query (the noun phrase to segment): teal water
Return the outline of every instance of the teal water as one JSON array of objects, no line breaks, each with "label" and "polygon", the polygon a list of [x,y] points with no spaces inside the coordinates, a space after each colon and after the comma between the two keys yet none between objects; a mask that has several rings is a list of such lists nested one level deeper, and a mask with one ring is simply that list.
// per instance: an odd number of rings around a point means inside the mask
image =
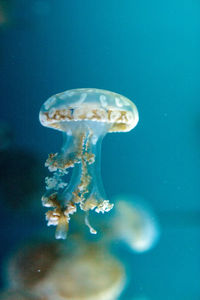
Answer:
[{"label": "teal water", "polygon": [[[152,300],[200,300],[200,270],[199,266],[200,234],[200,186],[199,181],[200,159],[200,89],[199,85],[200,71],[200,2],[196,0],[174,1],[148,1],[144,0],[110,1],[63,1],[22,1],[18,2],[10,1],[14,7],[8,18],[13,21],[7,26],[0,25],[0,79],[1,101],[0,118],[10,124],[15,136],[15,148],[34,152],[42,165],[49,152],[55,152],[60,148],[61,136],[58,132],[42,127],[39,122],[38,117],[40,106],[51,95],[71,88],[92,87],[114,91],[128,97],[137,105],[140,117],[139,125],[130,133],[108,134],[104,140],[102,151],[102,177],[108,196],[119,194],[129,194],[141,196],[154,210],[160,223],[161,231],[160,239],[155,248],[143,254],[135,254],[123,248],[119,251],[130,268],[129,275],[130,283],[120,299],[130,300],[139,295]],[[20,240],[29,235],[27,228],[34,217],[27,212],[25,217],[19,221],[16,229],[15,216],[9,222],[3,206],[1,210],[3,251],[1,256]],[[45,226],[43,218],[39,218],[34,228]]]}]

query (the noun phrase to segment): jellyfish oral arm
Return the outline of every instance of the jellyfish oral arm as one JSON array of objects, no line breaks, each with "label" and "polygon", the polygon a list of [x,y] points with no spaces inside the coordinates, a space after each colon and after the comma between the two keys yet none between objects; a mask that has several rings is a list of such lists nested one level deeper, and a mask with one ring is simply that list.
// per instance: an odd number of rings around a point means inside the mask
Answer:
[{"label": "jellyfish oral arm", "polygon": [[[64,239],[67,237],[68,225],[71,215],[75,213],[78,207],[86,213],[85,218],[85,223],[89,228],[91,233],[95,235],[96,231],[89,223],[89,211],[93,210],[98,213],[108,212],[113,206],[106,198],[101,177],[101,144],[104,136],[108,130],[107,125],[101,123],[96,124],[92,121],[83,121],[65,125],[64,143],[60,153],[54,155],[50,155],[46,163],[50,171],[54,174],[52,179],[48,181],[55,184],[46,187],[47,191],[43,198],[43,205],[47,207],[53,207],[54,209],[47,212],[46,217],[49,225],[57,225],[56,238],[60,239]],[[67,174],[70,167],[72,172],[69,184],[63,182],[64,175]]]}]

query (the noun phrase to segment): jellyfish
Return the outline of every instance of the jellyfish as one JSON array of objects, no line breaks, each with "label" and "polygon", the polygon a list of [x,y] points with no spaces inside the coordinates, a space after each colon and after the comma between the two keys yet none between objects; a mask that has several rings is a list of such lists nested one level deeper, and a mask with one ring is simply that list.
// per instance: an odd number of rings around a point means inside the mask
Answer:
[{"label": "jellyfish", "polygon": [[[45,164],[53,175],[45,179],[46,183],[46,192],[42,198],[42,202],[43,206],[53,208],[46,213],[47,224],[57,226],[55,235],[57,239],[65,239],[67,235],[70,218],[77,210],[78,207],[85,212],[85,224],[89,227],[90,233],[95,234],[98,232],[90,225],[89,218],[89,211],[93,210],[97,213],[104,213],[109,211],[113,208],[113,204],[107,199],[103,186],[101,175],[100,156],[102,139],[109,132],[127,132],[134,128],[138,122],[138,112],[135,104],[125,97],[121,95],[109,91],[91,88],[80,88],[66,91],[55,95],[51,97],[45,102],[41,108],[39,116],[40,121],[43,126],[49,127],[63,132],[64,141],[60,153],[50,154]],[[70,178],[69,184],[64,180],[69,174]]]},{"label": "jellyfish", "polygon": [[93,245],[89,243],[85,245],[81,244],[81,252],[78,247],[74,252],[58,260],[51,270],[43,280],[38,282],[33,289],[33,292],[38,295],[42,295],[49,300],[79,300],[77,299],[86,300],[113,300],[118,299],[119,296],[124,289],[126,284],[126,273],[123,264],[112,254],[105,248],[98,245]]},{"label": "jellyfish", "polygon": [[5,276],[7,283],[12,289],[17,288],[21,290],[31,290],[37,283],[43,279],[56,263],[61,256],[61,251],[60,244],[50,241],[39,240],[35,241],[35,240],[21,246],[18,250],[9,257],[6,268]]},{"label": "jellyfish", "polygon": [[110,229],[112,236],[116,239],[120,239],[124,241],[132,251],[139,253],[145,252],[149,250],[155,246],[159,239],[160,235],[160,227],[156,217],[152,210],[138,197],[129,195],[119,195],[115,197],[116,205],[116,213],[110,225]]},{"label": "jellyfish", "polygon": [[[99,300],[103,299],[112,300],[117,299],[125,287],[126,281],[126,271],[124,266],[115,255],[114,256],[102,242],[90,242],[83,239],[75,237],[71,235],[68,239],[68,243],[60,243],[57,241],[45,241],[41,240],[30,242],[26,245],[20,247],[10,258],[5,266],[6,273],[5,277],[7,281],[7,286],[12,293],[8,293],[9,299],[17,299],[10,296],[17,290],[22,297],[18,299],[57,300],[92,300],[94,299]],[[31,298],[31,295],[37,298]]]}]

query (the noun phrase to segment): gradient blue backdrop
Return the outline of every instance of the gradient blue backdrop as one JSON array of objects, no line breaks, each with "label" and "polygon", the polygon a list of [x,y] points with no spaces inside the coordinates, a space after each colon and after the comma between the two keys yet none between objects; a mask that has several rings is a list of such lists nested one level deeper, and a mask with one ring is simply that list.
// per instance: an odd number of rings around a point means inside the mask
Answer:
[{"label": "gradient blue backdrop", "polygon": [[128,0],[68,0],[20,1],[18,3],[18,12],[15,16],[17,21],[24,20],[24,26],[11,26],[0,33],[0,100],[1,106],[0,111],[1,119],[8,121],[14,127],[17,146],[37,152],[43,161],[49,152],[55,151],[60,148],[61,137],[58,132],[44,128],[39,124],[38,115],[41,104],[52,94],[76,87],[94,87],[111,90],[122,94],[135,101],[141,117],[138,126],[130,133],[110,134],[105,138],[102,151],[102,171],[103,179],[109,198],[114,194],[125,193],[140,195],[155,209],[161,224],[162,232],[160,241],[156,248],[146,254],[136,255],[125,252],[131,266],[131,286],[121,299],[132,299],[134,295],[146,295],[147,299],[156,300],[200,300],[200,235],[198,217],[194,225],[189,223],[187,216],[200,211],[200,88],[200,2],[196,0],[170,0],[166,1]]}]

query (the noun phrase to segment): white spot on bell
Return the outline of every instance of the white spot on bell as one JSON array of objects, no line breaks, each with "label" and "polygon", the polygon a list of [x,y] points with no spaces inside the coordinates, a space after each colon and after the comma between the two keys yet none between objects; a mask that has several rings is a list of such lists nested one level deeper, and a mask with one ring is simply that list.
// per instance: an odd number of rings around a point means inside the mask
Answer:
[{"label": "white spot on bell", "polygon": [[120,107],[124,106],[123,105],[123,103],[121,99],[117,97],[115,97],[115,101],[117,106]]},{"label": "white spot on bell", "polygon": [[100,99],[101,104],[103,107],[107,107],[108,103],[107,105],[106,96],[104,95],[100,95],[99,99]]}]

